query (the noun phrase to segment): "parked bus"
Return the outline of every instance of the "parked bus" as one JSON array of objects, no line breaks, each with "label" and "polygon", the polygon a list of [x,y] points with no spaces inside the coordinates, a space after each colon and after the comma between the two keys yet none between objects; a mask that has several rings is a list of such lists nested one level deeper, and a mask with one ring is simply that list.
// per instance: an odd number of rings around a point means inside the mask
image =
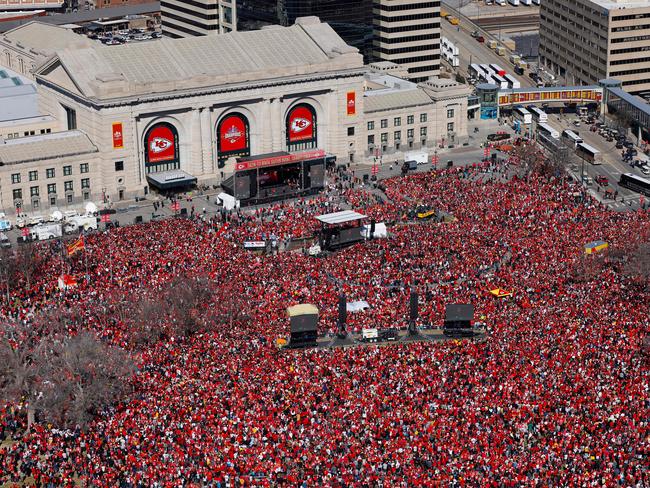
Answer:
[{"label": "parked bus", "polygon": [[521,86],[520,82],[513,76],[507,73],[503,76],[508,82],[508,88],[513,89],[519,89]]},{"label": "parked bus", "polygon": [[631,173],[625,173],[621,175],[619,183],[620,186],[624,187],[636,192],[641,193],[647,196],[650,196],[650,179],[644,178]]},{"label": "parked bus", "polygon": [[582,143],[584,142],[582,138],[575,132],[571,130],[568,129],[563,131],[562,135],[563,139],[565,139],[566,142],[571,144],[574,148],[577,148],[578,144]]},{"label": "parked bus", "polygon": [[560,136],[559,132],[547,124],[545,123],[537,123],[537,131],[555,139],[559,139],[561,137]]},{"label": "parked bus", "polygon": [[583,142],[578,144],[576,148],[578,156],[594,165],[602,164],[602,157],[601,152]]},{"label": "parked bus", "polygon": [[522,5],[529,6],[533,5],[532,4],[532,0],[520,0]]},{"label": "parked bus", "polygon": [[507,80],[498,74],[495,74],[491,76],[497,86],[501,89],[504,90],[509,88],[509,84]]},{"label": "parked bus", "polygon": [[514,107],[513,113],[516,120],[518,120],[523,124],[527,125],[532,123],[532,114],[525,108],[520,106]]},{"label": "parked bus", "polygon": [[509,3],[514,6],[519,6],[519,0],[508,0]]},{"label": "parked bus", "polygon": [[533,4],[538,5],[540,5],[540,0],[533,0]]},{"label": "parked bus", "polygon": [[488,65],[495,73],[501,76],[504,76],[506,73],[506,71],[497,64],[492,63]]},{"label": "parked bus", "polygon": [[534,120],[538,123],[547,123],[548,121],[548,117],[546,113],[541,109],[530,104],[527,108],[532,114]]},{"label": "parked bus", "polygon": [[488,142],[499,142],[511,139],[511,135],[507,133],[503,132],[498,132],[500,133],[494,133],[488,134],[487,139]]},{"label": "parked bus", "polygon": [[482,78],[482,74],[483,72],[479,65],[474,63],[469,66],[468,72],[469,76],[474,78],[478,80]]}]

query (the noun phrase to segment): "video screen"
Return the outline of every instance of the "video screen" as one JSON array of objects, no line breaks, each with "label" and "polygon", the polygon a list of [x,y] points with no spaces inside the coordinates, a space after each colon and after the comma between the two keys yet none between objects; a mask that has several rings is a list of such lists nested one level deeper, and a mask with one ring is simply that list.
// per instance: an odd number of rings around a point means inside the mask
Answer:
[{"label": "video screen", "polygon": [[261,189],[270,187],[283,185],[295,187],[300,187],[301,163],[296,163],[275,167],[259,169],[258,184]]}]

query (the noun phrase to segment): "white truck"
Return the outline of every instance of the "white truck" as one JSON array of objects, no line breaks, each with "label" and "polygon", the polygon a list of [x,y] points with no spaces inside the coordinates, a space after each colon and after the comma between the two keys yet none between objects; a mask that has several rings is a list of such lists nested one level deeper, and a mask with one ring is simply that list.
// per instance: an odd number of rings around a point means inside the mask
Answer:
[{"label": "white truck", "polygon": [[68,219],[66,219],[66,223],[65,227],[66,233],[71,233],[77,230],[81,229],[85,231],[91,230],[96,230],[98,227],[97,218],[93,216],[74,216]]},{"label": "white truck", "polygon": [[30,236],[32,240],[37,240],[41,241],[61,237],[62,235],[62,228],[61,224],[55,223],[51,223],[47,224],[40,224],[35,226],[31,228],[30,232]]},{"label": "white truck", "polygon": [[404,161],[416,161],[417,165],[420,165],[429,163],[429,154],[425,151],[414,151],[408,152],[404,155]]},{"label": "white truck", "polygon": [[9,221],[4,213],[0,213],[0,231],[8,231],[12,229],[12,225],[10,221]]}]

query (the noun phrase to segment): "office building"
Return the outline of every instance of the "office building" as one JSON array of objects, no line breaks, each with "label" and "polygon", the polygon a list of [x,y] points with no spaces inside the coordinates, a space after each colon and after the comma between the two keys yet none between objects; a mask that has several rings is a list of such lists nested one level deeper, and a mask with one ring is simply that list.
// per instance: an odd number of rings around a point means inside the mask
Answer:
[{"label": "office building", "polygon": [[189,2],[182,0],[162,0],[160,4],[163,36],[178,38],[227,33],[236,30],[237,21],[236,8],[236,0],[197,0]]},{"label": "office building", "polygon": [[298,17],[317,16],[323,22],[328,23],[346,43],[360,50],[366,60],[370,58],[372,46],[372,0],[237,0],[238,30],[250,30],[257,29],[265,25],[274,24],[285,26],[293,25]]},{"label": "office building", "polygon": [[374,36],[373,41],[373,55],[375,59],[394,62],[409,69],[409,79],[415,81],[425,81],[430,77],[439,75],[440,62],[440,2],[427,0],[374,0],[373,9]]},{"label": "office building", "polygon": [[636,94],[650,94],[650,0],[544,0],[540,8],[540,62],[565,79],[568,84],[592,84],[603,78],[615,78],[622,81],[624,90]]}]

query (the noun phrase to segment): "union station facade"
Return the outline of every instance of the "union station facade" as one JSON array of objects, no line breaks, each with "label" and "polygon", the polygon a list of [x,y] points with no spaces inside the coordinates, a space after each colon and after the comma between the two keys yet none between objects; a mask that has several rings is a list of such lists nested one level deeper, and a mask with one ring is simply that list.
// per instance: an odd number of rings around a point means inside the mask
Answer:
[{"label": "union station facade", "polygon": [[[466,133],[467,91],[459,85],[446,90],[443,97],[438,87],[420,87],[392,76],[389,72],[371,74],[357,50],[345,44],[328,25],[310,17],[300,19],[292,27],[271,27],[255,31],[117,46],[94,46],[60,50],[35,70],[41,112],[56,117],[79,142],[81,150],[60,142],[55,133],[31,137],[28,157],[16,158],[16,148],[0,148],[2,204],[6,210],[19,207],[28,211],[91,200],[123,200],[144,196],[173,182],[195,181],[200,185],[217,185],[234,173],[236,158],[281,152],[293,153],[319,149],[343,162],[360,162],[375,154],[379,145],[369,131],[375,127],[374,116],[390,116],[394,110],[414,112],[403,117],[423,126],[405,130],[402,146],[415,147],[434,144],[439,132],[453,127],[456,134]],[[389,152],[401,141],[392,130],[390,143],[381,135],[383,150]],[[448,106],[456,107],[454,121],[438,120],[436,113],[455,113]],[[363,111],[368,95],[372,95],[370,114]],[[58,166],[64,163],[71,169],[66,172]],[[381,100],[381,89],[387,90],[385,99]]]}]

